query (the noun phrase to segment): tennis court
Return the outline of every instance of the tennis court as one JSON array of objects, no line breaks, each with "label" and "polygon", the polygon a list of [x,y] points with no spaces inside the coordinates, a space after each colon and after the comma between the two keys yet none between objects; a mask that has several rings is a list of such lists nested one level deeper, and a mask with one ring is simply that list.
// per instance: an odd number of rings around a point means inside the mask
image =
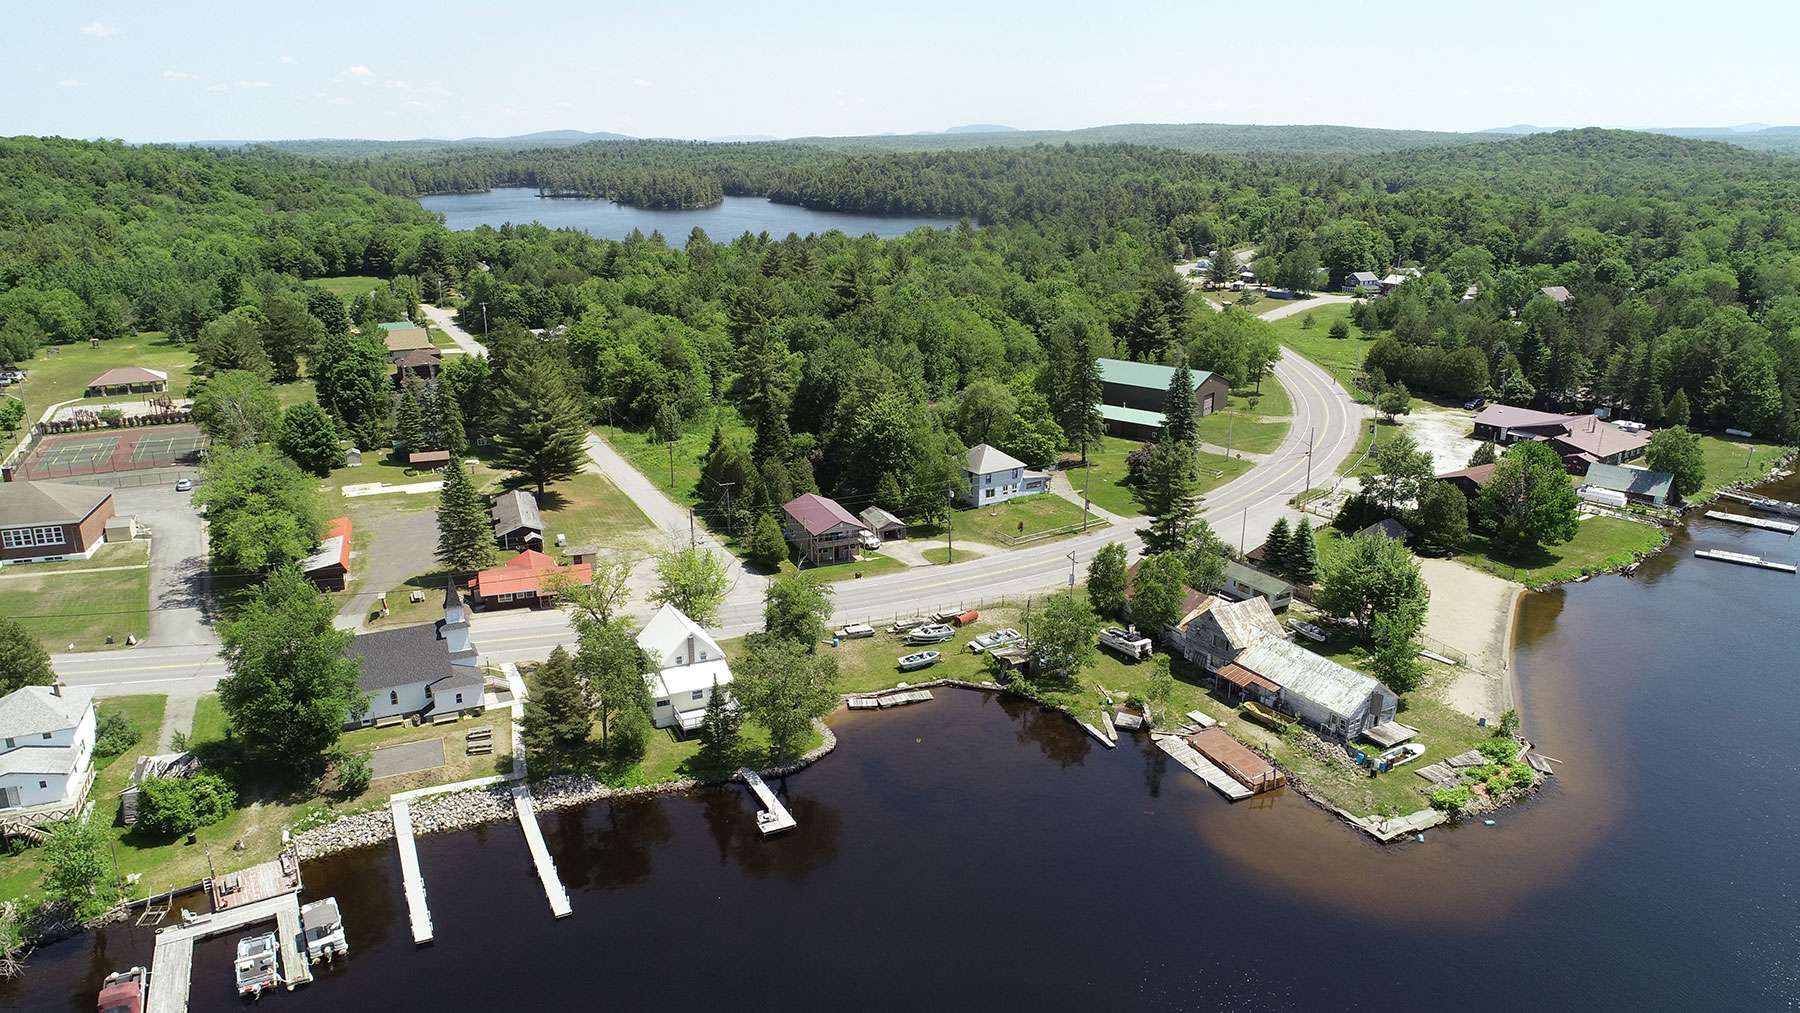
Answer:
[{"label": "tennis court", "polygon": [[108,431],[48,435],[41,439],[21,473],[21,477],[28,480],[53,480],[58,478],[196,464],[208,440],[197,427],[190,425],[147,426]]}]

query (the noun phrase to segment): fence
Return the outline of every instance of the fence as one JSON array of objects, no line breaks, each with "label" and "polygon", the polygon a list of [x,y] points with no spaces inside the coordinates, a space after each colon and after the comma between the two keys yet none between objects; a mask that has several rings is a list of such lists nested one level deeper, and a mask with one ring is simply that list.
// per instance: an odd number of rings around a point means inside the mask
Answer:
[{"label": "fence", "polygon": [[[188,479],[196,489],[201,485],[200,471],[194,467],[180,466],[146,470],[122,471],[85,476],[74,476],[54,480],[67,484],[99,487],[113,489],[126,489],[165,485],[173,486],[176,482],[184,478]],[[34,473],[33,478],[40,478]]]},{"label": "fence", "polygon": [[23,480],[69,482],[82,477],[95,476],[119,476],[104,483],[74,483],[79,484],[103,484],[119,487],[136,487],[166,480],[160,475],[144,480],[126,481],[125,476],[141,472],[168,472],[168,482],[180,477],[198,478],[197,450],[181,453],[147,455],[122,463],[116,461],[110,456],[85,462],[62,464],[28,461],[8,468],[8,480]]}]

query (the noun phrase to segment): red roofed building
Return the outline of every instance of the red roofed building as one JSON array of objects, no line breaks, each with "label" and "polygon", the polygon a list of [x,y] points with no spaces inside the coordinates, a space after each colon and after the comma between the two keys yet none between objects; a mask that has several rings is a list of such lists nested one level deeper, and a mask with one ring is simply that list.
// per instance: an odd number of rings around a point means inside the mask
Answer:
[{"label": "red roofed building", "polygon": [[822,564],[854,560],[858,555],[858,533],[867,529],[861,520],[833,500],[813,493],[805,493],[784,504],[784,534],[788,542],[798,549],[803,560],[816,564]]},{"label": "red roofed building", "polygon": [[505,563],[480,571],[469,584],[471,606],[484,609],[529,606],[535,607],[554,599],[553,578],[560,578],[584,586],[593,582],[592,565],[587,563],[560,565],[548,556],[534,550],[527,550]]},{"label": "red roofed building", "polygon": [[352,523],[349,517],[343,516],[328,521],[326,532],[318,549],[302,563],[302,570],[307,579],[324,591],[341,591],[345,589],[348,573],[351,548]]}]

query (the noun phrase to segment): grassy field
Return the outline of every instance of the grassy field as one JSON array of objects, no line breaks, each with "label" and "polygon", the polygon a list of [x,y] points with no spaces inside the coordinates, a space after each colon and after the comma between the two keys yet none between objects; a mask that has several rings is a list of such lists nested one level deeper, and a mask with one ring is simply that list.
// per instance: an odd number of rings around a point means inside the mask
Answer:
[{"label": "grassy field", "polygon": [[24,564],[0,570],[0,581],[12,576],[37,575],[104,567],[137,566],[147,565],[151,543],[145,539],[135,539],[129,542],[111,542],[102,544],[90,559]]},{"label": "grassy field", "polygon": [[1691,500],[1701,502],[1713,497],[1720,488],[1740,481],[1761,479],[1775,463],[1792,449],[1761,441],[1749,441],[1704,435],[1699,439],[1704,453],[1706,474],[1701,488]]},{"label": "grassy field", "polygon": [[547,545],[554,545],[557,534],[565,534],[568,546],[595,546],[627,552],[648,554],[661,548],[659,533],[634,503],[607,478],[596,470],[581,473],[572,478],[552,485],[540,503]]},{"label": "grassy field", "polygon": [[[1365,420],[1359,427],[1359,437],[1353,450],[1341,463],[1339,467],[1340,474],[1349,475],[1364,475],[1373,474],[1375,470],[1373,462],[1367,456],[1376,433]],[[1401,431],[1403,424],[1381,418],[1376,421],[1381,438],[1384,442]]]},{"label": "grassy field", "polygon": [[[828,582],[834,582],[903,571],[908,568],[905,563],[893,557],[865,551],[859,559],[844,562],[809,566],[804,571]],[[800,569],[791,560],[783,562],[781,569],[783,573],[794,572]]]},{"label": "grassy field", "polygon": [[227,720],[218,696],[215,692],[203,695],[198,699],[191,729],[187,736],[191,744],[223,740],[226,736]]},{"label": "grassy field", "polygon": [[142,401],[146,394],[123,394],[102,398],[83,398],[88,381],[111,367],[136,366],[168,372],[168,396],[181,397],[185,392],[195,359],[190,349],[169,339],[163,332],[147,331],[128,337],[103,340],[97,348],[84,343],[45,347],[30,361],[21,366],[29,373],[24,384],[7,387],[6,391],[23,399],[26,425],[36,422],[46,407],[60,402],[79,399],[84,403]]},{"label": "grassy field", "polygon": [[[1354,390],[1353,379],[1361,370],[1364,357],[1375,336],[1363,333],[1350,318],[1351,304],[1331,304],[1303,313],[1267,322],[1276,330],[1279,341],[1329,372],[1347,388]],[[1337,320],[1342,320],[1350,327],[1350,337],[1345,339],[1329,338],[1330,325]],[[1311,327],[1304,326],[1308,318],[1313,322]]]},{"label": "grassy field", "polygon": [[[984,507],[955,509],[951,524],[955,539],[1001,546],[1010,545],[1016,539],[1037,535],[1032,544],[1056,540],[1078,533],[1084,512],[1080,507],[1054,494],[1046,492]],[[920,525],[913,529],[914,536],[924,538],[938,538],[944,535],[943,529]],[[1108,523],[1089,513],[1089,531]],[[1046,534],[1064,528],[1071,529],[1059,534]]]},{"label": "grassy field", "polygon": [[[1231,413],[1216,412],[1198,420],[1196,430],[1201,441],[1221,447],[1228,447],[1232,452],[1265,453],[1275,450],[1286,436],[1290,423],[1284,418],[1264,418]],[[1273,381],[1269,381],[1269,386],[1277,386]]]},{"label": "grassy field", "polygon": [[[1087,480],[1086,493],[1094,505],[1119,516],[1134,517],[1143,514],[1134,489],[1125,483],[1127,472],[1126,457],[1140,445],[1132,440],[1107,436],[1100,447],[1090,449],[1089,460],[1092,474],[1083,476],[1076,457],[1067,459],[1074,462],[1068,475],[1070,482],[1078,493],[1083,492],[1084,476]],[[1241,475],[1251,467],[1251,462],[1240,458],[1227,459],[1221,455],[1202,452],[1197,456],[1202,472],[1199,490],[1203,494]]]},{"label": "grassy field", "polygon": [[383,279],[370,276],[337,276],[311,279],[308,284],[315,285],[333,293],[343,300],[347,305],[358,296],[372,291],[383,283]]},{"label": "grassy field", "polygon": [[[610,425],[595,426],[595,430],[642,473],[679,503],[694,503],[698,501],[696,487],[700,482],[701,467],[711,441],[713,419],[695,420],[673,447],[674,481],[671,485],[670,453],[667,446],[656,441],[653,433],[633,431]],[[721,408],[716,411],[717,422],[726,435],[747,434],[751,431],[732,408]]]},{"label": "grassy field", "polygon": [[1662,529],[1648,524],[1601,516],[1582,518],[1576,537],[1566,544],[1551,546],[1515,556],[1497,554],[1484,536],[1472,533],[1465,551],[1456,557],[1460,561],[1506,579],[1530,586],[1538,586],[1622,566],[1662,545],[1667,536]]},{"label": "grassy field", "polygon": [[[133,634],[141,640],[148,633],[149,569],[135,565],[96,562],[87,565],[133,565],[136,568],[100,572],[41,571],[35,566],[8,567],[0,578],[0,614],[20,620],[46,649],[58,653],[74,645],[74,651],[105,650],[125,646],[126,637]],[[105,643],[107,636],[114,637],[114,644]]]}]

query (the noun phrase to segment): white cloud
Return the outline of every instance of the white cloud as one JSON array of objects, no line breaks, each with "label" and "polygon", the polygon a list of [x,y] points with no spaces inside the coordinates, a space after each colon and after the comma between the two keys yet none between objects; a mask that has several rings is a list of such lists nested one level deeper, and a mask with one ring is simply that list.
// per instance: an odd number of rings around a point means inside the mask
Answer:
[{"label": "white cloud", "polygon": [[653,87],[653,82],[643,78],[633,78],[630,83],[637,88],[646,89]]},{"label": "white cloud", "polygon": [[383,82],[386,88],[403,91],[409,91],[412,87],[410,83],[402,79],[391,79]]},{"label": "white cloud", "polygon": [[365,65],[355,65],[347,68],[343,71],[343,75],[349,77],[365,78],[373,76],[373,71]]},{"label": "white cloud", "polygon": [[267,88],[271,86],[271,82],[264,80],[239,80],[234,83],[236,88],[245,89],[254,89]]},{"label": "white cloud", "polygon": [[84,82],[77,79],[69,78],[58,81],[59,87],[72,89],[82,87]]},{"label": "white cloud", "polygon": [[282,55],[279,59],[282,64],[292,65],[297,62],[293,56],[289,55]]},{"label": "white cloud", "polygon": [[174,70],[164,70],[161,75],[163,79],[175,81],[191,81],[198,80],[200,75],[190,72]]},{"label": "white cloud", "polygon": [[93,21],[79,28],[80,33],[87,36],[100,38],[116,36],[122,34],[122,30],[116,26],[99,21]]}]

